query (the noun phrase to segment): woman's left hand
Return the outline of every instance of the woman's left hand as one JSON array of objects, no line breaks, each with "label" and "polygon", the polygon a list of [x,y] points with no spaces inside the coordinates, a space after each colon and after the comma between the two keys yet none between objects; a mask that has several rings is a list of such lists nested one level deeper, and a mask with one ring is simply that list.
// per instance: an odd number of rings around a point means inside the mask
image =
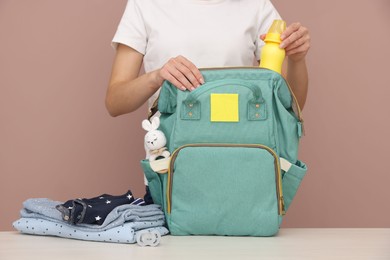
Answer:
[{"label": "woman's left hand", "polygon": [[310,48],[310,37],[308,29],[298,22],[290,24],[286,29],[281,35],[282,44],[280,44],[280,48],[284,48],[286,52],[286,56],[288,56],[290,60],[297,61],[304,59],[307,53]]}]

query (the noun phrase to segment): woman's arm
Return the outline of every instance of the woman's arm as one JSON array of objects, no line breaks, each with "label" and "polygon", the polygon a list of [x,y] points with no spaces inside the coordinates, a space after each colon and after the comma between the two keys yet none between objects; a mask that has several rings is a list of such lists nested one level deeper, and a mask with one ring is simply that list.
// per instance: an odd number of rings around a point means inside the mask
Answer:
[{"label": "woman's arm", "polygon": [[171,59],[160,69],[138,76],[142,65],[143,55],[135,50],[125,45],[118,44],[117,50],[112,69],[111,77],[106,95],[106,107],[111,116],[116,116],[128,113],[134,111],[144,104],[159,88],[162,84],[164,80],[168,80],[178,88],[191,90],[197,87],[204,82],[202,75],[192,62],[181,56]]},{"label": "woman's arm", "polygon": [[287,69],[286,73],[287,75],[286,77],[288,82],[292,89],[301,109],[302,110],[305,104],[308,90],[308,75],[305,58],[301,59],[303,60],[296,61],[289,59],[287,61]]},{"label": "woman's arm", "polygon": [[[281,48],[285,48],[287,58],[283,65],[282,72],[283,76],[287,79],[298,101],[300,107],[302,110],[305,104],[308,90],[308,75],[305,57],[310,47],[310,38],[309,34],[308,29],[304,27],[299,23],[294,23],[288,26],[281,36],[282,42],[280,46]],[[265,39],[266,33],[260,36],[261,41]]]},{"label": "woman's arm", "polygon": [[308,75],[305,57],[310,47],[310,37],[308,29],[304,27],[299,23],[294,23],[288,26],[281,36],[282,42],[280,46],[281,48],[285,48],[287,58],[287,75],[286,77],[297,99],[301,109],[304,107],[306,100],[308,89]]},{"label": "woman's arm", "polygon": [[143,55],[131,48],[121,44],[118,44],[117,50],[112,69],[111,77],[106,95],[106,107],[111,116],[116,116],[132,112],[141,106],[150,97],[155,93],[160,85],[155,70],[154,72],[146,73],[138,78],[138,76],[142,65]]}]

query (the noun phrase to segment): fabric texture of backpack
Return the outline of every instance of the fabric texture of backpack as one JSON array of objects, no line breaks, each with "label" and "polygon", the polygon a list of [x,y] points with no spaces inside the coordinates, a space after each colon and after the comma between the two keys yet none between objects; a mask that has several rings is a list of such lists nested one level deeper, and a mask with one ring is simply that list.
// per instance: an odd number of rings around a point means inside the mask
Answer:
[{"label": "fabric texture of backpack", "polygon": [[299,141],[302,135],[303,123],[300,109],[294,96],[285,79],[277,73],[266,69],[242,67],[244,68],[226,68],[200,69],[206,83],[192,91],[181,91],[166,81],[162,86],[158,102],[158,109],[161,113],[159,130],[163,131],[167,139],[167,147],[171,155],[167,162],[168,173],[161,173],[154,172],[148,160],[142,160],[141,164],[146,176],[154,203],[162,205],[165,214],[167,225],[172,235],[221,235],[244,236],[273,236],[279,231],[283,216],[289,207],[306,172],[306,165],[297,159]]}]

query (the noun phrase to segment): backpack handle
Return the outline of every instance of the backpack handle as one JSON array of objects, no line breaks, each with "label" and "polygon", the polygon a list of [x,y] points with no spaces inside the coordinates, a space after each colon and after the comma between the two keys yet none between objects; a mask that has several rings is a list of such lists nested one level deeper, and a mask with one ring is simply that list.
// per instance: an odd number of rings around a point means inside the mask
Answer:
[{"label": "backpack handle", "polygon": [[207,83],[199,87],[190,93],[187,97],[183,102],[185,104],[192,104],[197,102],[197,98],[201,95],[213,89],[218,88],[224,86],[232,85],[245,87],[251,90],[253,94],[253,101],[260,103],[264,103],[264,101],[261,90],[257,85],[250,83],[244,83],[240,80],[229,80],[227,83],[226,80],[222,80],[218,81],[212,82],[208,84]]},{"label": "backpack handle", "polygon": [[240,80],[233,80],[235,79],[227,81],[225,80],[220,80],[208,83],[196,89],[188,94],[188,92],[183,92],[188,95],[183,102],[183,106],[181,110],[181,119],[188,120],[199,120],[201,112],[201,105],[198,99],[202,94],[209,93],[214,89],[221,87],[228,86],[235,86],[244,87],[250,90],[253,94],[253,98],[248,101],[248,120],[254,121],[265,120],[266,118],[266,106],[264,105],[265,101],[262,95],[262,91],[256,84],[250,83],[244,83]]}]

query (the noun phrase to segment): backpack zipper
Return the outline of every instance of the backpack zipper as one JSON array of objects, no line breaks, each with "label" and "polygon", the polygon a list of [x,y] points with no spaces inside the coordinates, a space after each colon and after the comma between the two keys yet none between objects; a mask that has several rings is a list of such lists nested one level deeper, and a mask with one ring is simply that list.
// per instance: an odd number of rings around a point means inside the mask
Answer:
[{"label": "backpack zipper", "polygon": [[179,151],[184,148],[191,147],[237,147],[258,148],[266,150],[274,157],[275,171],[276,188],[278,203],[278,214],[281,216],[285,215],[285,208],[283,195],[281,178],[280,163],[277,155],[274,150],[265,145],[257,144],[230,144],[206,143],[201,144],[190,144],[184,145],[178,148],[171,154],[171,158],[168,169],[167,192],[166,190],[167,202],[167,211],[169,215],[171,213],[172,195],[172,188],[174,171],[173,171],[175,159],[177,158]]}]

